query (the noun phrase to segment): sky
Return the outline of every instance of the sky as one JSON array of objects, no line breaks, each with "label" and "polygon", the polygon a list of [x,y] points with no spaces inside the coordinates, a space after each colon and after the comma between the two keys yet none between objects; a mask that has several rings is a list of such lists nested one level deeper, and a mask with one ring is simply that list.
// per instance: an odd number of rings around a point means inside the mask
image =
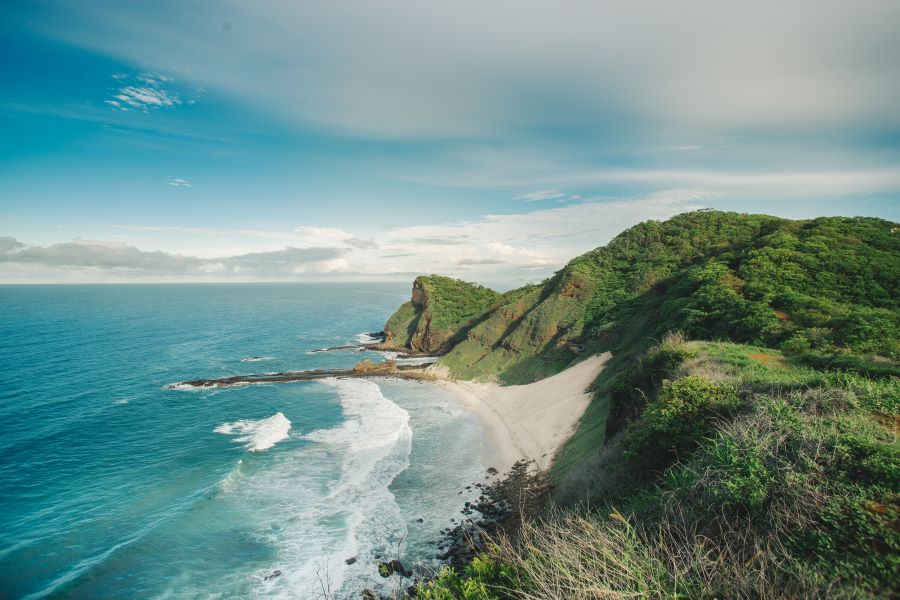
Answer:
[{"label": "sky", "polygon": [[3,0],[0,17],[0,283],[240,281],[405,281],[429,271],[503,287],[544,279],[578,254],[602,245],[631,224],[703,208],[807,218],[824,215],[867,215],[900,222],[900,3],[895,0],[813,1],[656,0],[444,1],[403,0],[247,1]]}]

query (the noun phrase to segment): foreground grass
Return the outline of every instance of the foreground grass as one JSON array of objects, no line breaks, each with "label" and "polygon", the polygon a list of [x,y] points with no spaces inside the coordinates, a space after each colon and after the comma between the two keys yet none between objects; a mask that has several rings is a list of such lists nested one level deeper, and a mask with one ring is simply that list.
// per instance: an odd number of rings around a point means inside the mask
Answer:
[{"label": "foreground grass", "polygon": [[644,401],[579,474],[578,498],[589,498],[589,504],[551,510],[544,519],[526,525],[515,541],[500,539],[494,548],[462,573],[445,572],[434,581],[421,585],[417,597],[434,599],[707,598],[894,598],[900,590],[900,447],[897,442],[900,407],[900,381],[880,359],[869,371],[866,359],[853,357],[854,370],[815,367],[771,349],[731,343],[691,342],[670,334],[630,368],[621,367],[617,383],[610,380],[599,395],[611,402],[617,392]]}]

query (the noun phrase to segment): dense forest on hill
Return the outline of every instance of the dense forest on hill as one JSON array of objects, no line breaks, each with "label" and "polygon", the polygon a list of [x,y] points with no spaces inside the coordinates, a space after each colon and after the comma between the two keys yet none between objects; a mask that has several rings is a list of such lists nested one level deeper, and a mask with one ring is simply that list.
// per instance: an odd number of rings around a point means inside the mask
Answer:
[{"label": "dense forest on hill", "polygon": [[[701,211],[632,227],[606,245],[576,258],[545,282],[498,295],[471,284],[443,285],[407,308],[406,323],[430,310],[429,323],[442,322],[441,344],[420,350],[445,352],[441,361],[454,376],[521,384],[553,374],[591,354],[612,351],[613,358],[594,385],[594,400],[548,474],[555,491],[543,517],[490,547],[462,572],[448,571],[418,589],[421,598],[591,598],[658,597],[710,598],[895,597],[900,579],[900,425],[900,226],[880,219],[832,217],[795,221],[760,215]],[[436,314],[453,302],[463,304],[444,320]]]},{"label": "dense forest on hill", "polygon": [[[557,372],[573,361],[581,351],[612,345],[637,326],[644,337],[657,337],[669,329],[681,329],[691,338],[726,339],[781,348],[792,354],[833,354],[843,351],[874,354],[893,359],[900,357],[900,342],[895,334],[900,323],[896,302],[900,288],[900,232],[896,224],[876,218],[828,217],[805,221],[713,211],[697,211],[662,222],[647,221],[622,233],[606,245],[574,259],[544,284],[528,286],[500,295],[473,284],[448,285],[449,278],[419,277],[417,285],[434,287],[434,307],[427,304],[419,309],[424,323],[438,314],[447,339],[456,341],[442,362],[459,378],[496,378],[506,383],[525,383]],[[417,315],[410,302],[386,325],[400,343],[407,340],[402,325]],[[464,306],[458,315],[441,316],[458,303]],[[419,345],[416,350],[448,350],[436,344],[432,347]]]}]

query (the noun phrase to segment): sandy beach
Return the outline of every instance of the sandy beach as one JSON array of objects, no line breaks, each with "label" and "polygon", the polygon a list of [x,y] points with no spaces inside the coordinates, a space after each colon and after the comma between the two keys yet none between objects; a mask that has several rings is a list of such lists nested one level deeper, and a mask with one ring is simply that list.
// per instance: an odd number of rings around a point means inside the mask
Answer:
[{"label": "sandy beach", "polygon": [[533,459],[541,470],[549,467],[558,449],[572,433],[590,401],[592,395],[586,391],[602,370],[610,355],[606,353],[585,360],[570,368],[549,378],[528,385],[502,386],[492,383],[445,380],[438,382],[465,406],[479,417],[484,425],[487,438],[482,458],[484,465],[505,473],[518,459]]}]

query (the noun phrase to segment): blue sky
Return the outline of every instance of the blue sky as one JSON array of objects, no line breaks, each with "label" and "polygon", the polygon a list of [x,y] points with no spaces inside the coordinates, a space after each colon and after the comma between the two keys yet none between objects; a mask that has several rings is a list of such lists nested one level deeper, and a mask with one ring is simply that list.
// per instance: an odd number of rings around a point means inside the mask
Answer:
[{"label": "blue sky", "polygon": [[406,279],[418,272],[437,272],[503,286],[543,278],[576,254],[596,247],[635,222],[704,207],[802,217],[827,214],[872,215],[900,221],[900,65],[900,3],[887,0],[746,3],[701,1],[419,2],[408,1],[252,2],[5,1],[0,14],[0,282]]}]

